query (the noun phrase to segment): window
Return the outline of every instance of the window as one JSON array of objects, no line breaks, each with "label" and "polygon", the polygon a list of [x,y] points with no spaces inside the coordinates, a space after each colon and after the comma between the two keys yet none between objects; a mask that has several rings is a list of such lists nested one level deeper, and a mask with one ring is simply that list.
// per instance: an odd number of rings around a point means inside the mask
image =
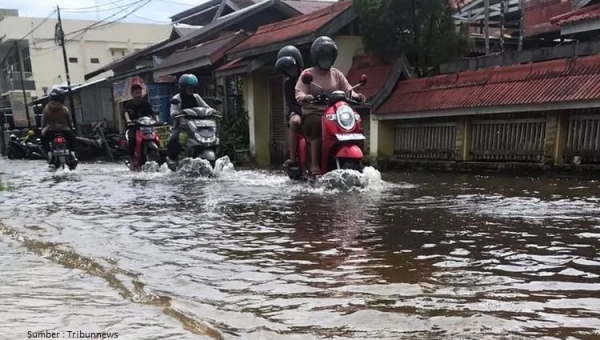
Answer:
[{"label": "window", "polygon": [[94,64],[99,64],[99,59],[97,58],[92,58],[91,57],[90,62]]},{"label": "window", "polygon": [[72,57],[70,57],[69,60],[70,63],[78,63],[78,58]]},{"label": "window", "polygon": [[125,56],[125,52],[123,49],[121,52],[121,56]]}]

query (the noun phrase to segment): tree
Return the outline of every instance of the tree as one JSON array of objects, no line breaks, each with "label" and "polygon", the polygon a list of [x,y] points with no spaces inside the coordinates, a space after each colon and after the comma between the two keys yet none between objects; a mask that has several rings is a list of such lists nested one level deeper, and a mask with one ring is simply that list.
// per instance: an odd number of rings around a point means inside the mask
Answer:
[{"label": "tree", "polygon": [[354,0],[354,6],[360,18],[364,45],[366,51],[375,53],[384,59],[389,59],[404,54],[420,77],[435,74],[439,68],[439,65],[465,55],[468,50],[469,41],[467,28],[464,26],[456,27],[452,17],[454,11],[451,5],[451,0]]}]

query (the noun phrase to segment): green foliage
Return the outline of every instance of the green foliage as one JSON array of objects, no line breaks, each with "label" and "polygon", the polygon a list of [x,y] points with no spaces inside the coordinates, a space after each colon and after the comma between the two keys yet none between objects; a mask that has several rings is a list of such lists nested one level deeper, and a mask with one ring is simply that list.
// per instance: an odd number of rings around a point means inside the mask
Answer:
[{"label": "green foliage", "polygon": [[452,17],[454,11],[449,0],[354,0],[354,6],[360,18],[364,46],[367,51],[375,53],[384,59],[391,59],[404,54],[415,70],[418,76],[428,76],[436,73],[439,65],[465,55],[468,50],[469,44],[468,29],[464,26],[456,27]]},{"label": "green foliage", "polygon": [[221,152],[232,160],[236,159],[236,151],[250,148],[249,147],[249,119],[248,112],[242,109],[241,112],[230,114],[225,114],[220,124],[219,133]]},{"label": "green foliage", "polygon": [[14,191],[15,189],[15,188],[4,183],[4,181],[0,180],[0,192],[7,191]]}]

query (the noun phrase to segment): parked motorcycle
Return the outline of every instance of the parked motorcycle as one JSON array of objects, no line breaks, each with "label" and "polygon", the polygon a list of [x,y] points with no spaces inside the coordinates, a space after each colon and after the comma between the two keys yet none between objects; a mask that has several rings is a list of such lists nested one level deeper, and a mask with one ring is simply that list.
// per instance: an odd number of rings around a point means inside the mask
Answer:
[{"label": "parked motorcycle", "polygon": [[135,164],[130,164],[129,160],[125,161],[131,171],[138,171],[141,166],[148,162],[156,162],[159,166],[162,164],[158,146],[160,143],[160,139],[156,131],[156,126],[162,125],[155,120],[149,117],[141,117],[128,125],[135,125],[136,129],[135,137],[136,139],[135,158]]},{"label": "parked motorcycle", "polygon": [[45,159],[44,153],[41,146],[41,140],[40,138],[36,138],[33,142],[29,141],[25,142],[26,154],[26,158],[29,159],[34,160],[41,159]]},{"label": "parked motorcycle", "polygon": [[[322,117],[321,170],[322,174],[338,169],[352,169],[362,172],[363,168],[362,162],[365,137],[363,133],[363,126],[360,116],[350,105],[360,104],[353,100],[343,91],[334,91],[331,96],[324,95],[321,85],[313,83],[313,77],[311,73],[307,72],[302,75],[302,83],[311,84],[321,89],[321,93],[315,97],[314,103],[328,105]],[[309,145],[301,131],[297,136],[298,140],[298,153],[299,167],[290,167],[287,171],[291,180],[305,180],[313,178],[310,169]],[[359,84],[352,87],[353,89],[366,84],[367,77],[364,73],[360,78]]]},{"label": "parked motorcycle", "polygon": [[[181,113],[173,117],[175,119],[180,119],[180,123],[183,131],[180,133],[179,140],[182,149],[179,155],[177,162],[167,162],[169,168],[173,171],[177,171],[178,162],[182,159],[187,157],[194,158],[201,158],[209,161],[212,167],[214,168],[219,150],[219,138],[217,132],[217,127],[216,118],[221,118],[222,116],[218,111],[212,108],[199,107],[183,109]],[[179,100],[174,98],[169,103],[179,105]],[[215,102],[222,102],[219,98]]]},{"label": "parked motorcycle", "polygon": [[73,152],[69,149],[67,145],[67,141],[63,134],[57,133],[54,137],[51,143],[51,149],[49,157],[50,160],[49,163],[54,166],[54,169],[64,169],[66,165],[70,169],[68,170],[73,170],[77,167],[78,163]]},{"label": "parked motorcycle", "polygon": [[10,134],[9,138],[7,150],[7,155],[8,159],[23,159],[27,157],[26,145],[22,138],[18,137],[14,134]]}]

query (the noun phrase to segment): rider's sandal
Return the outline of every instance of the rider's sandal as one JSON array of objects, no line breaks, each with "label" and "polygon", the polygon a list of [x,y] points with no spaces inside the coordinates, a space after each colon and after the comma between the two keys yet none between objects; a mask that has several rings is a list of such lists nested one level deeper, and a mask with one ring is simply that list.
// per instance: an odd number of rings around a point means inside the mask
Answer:
[{"label": "rider's sandal", "polygon": [[283,164],[282,166],[285,168],[297,167],[296,166],[297,164],[298,163],[290,159],[287,159]]}]

